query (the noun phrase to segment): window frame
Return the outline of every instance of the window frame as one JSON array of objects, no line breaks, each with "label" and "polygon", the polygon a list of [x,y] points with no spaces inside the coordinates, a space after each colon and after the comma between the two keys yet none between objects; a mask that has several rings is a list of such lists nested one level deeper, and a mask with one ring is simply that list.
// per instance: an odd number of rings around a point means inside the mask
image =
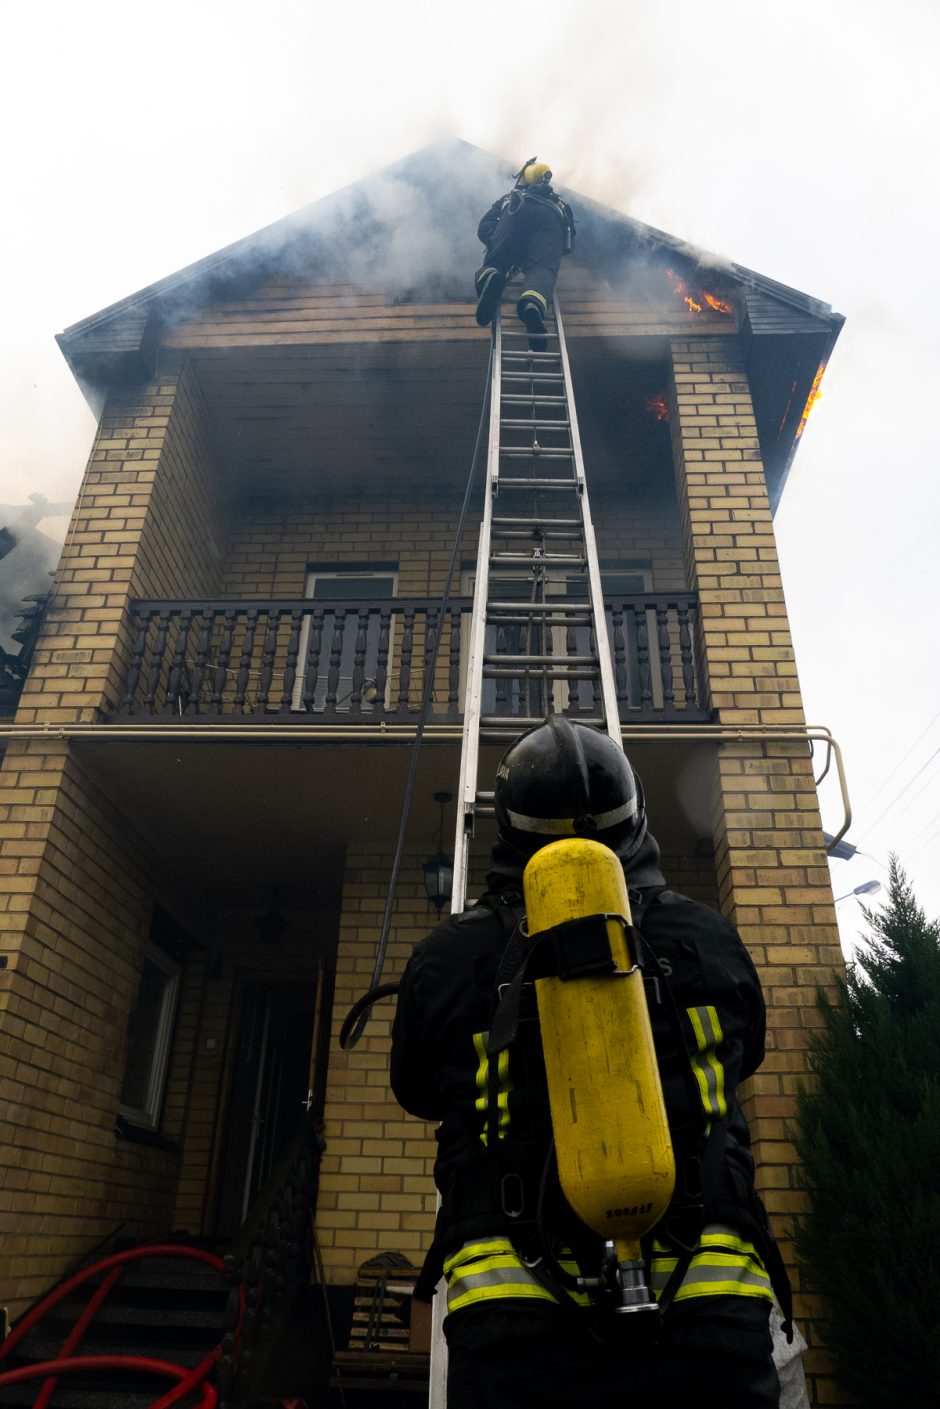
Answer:
[{"label": "window frame", "polygon": [[[399,566],[387,563],[342,563],[323,566],[307,564],[304,599],[322,606],[328,613],[332,599],[328,596],[317,599],[316,588],[318,581],[342,582],[361,581],[390,581],[391,587],[387,600],[394,601],[398,594]],[[291,711],[304,712],[303,699],[305,684],[305,669],[312,613],[304,613],[299,641],[297,675],[292,693]],[[395,639],[395,622],[390,631],[387,671],[388,675],[384,708],[390,708],[390,702]],[[350,690],[338,701],[337,712],[345,713],[341,706],[349,699]],[[360,713],[372,713],[371,705],[365,702],[361,707]],[[312,708],[311,713],[323,713],[323,703]],[[340,690],[343,682],[351,677],[341,675]]]},{"label": "window frame", "polygon": [[[142,947],[142,962],[131,1022],[139,1004],[141,987],[147,962],[160,970],[166,978],[158,1021],[151,1049],[146,1101],[143,1106],[131,1106],[120,1100],[117,1111],[126,1121],[138,1128],[156,1132],[159,1128],[174,1034],[181,982],[182,966],[160,947],[148,939]],[[122,1094],[126,1083],[129,1050],[126,1050]]]}]

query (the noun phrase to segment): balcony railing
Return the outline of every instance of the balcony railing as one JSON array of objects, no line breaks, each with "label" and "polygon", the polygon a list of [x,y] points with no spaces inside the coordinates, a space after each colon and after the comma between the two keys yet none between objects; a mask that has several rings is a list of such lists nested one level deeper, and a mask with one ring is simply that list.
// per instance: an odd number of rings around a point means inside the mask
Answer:
[{"label": "balcony railing", "polygon": [[[438,633],[440,637],[431,701],[430,722],[460,722],[472,600],[454,598],[442,616],[439,601],[410,598],[345,601],[228,599],[200,601],[139,600],[132,606],[132,653],[117,719],[341,723],[415,723]],[[607,602],[606,609],[621,718],[625,722],[697,722],[711,717],[703,699],[698,660],[696,596],[689,593],[626,595]],[[518,676],[502,672],[484,685],[484,713],[526,716],[553,708],[575,716],[597,713],[590,681],[544,683],[520,670]],[[539,655],[582,656],[590,650],[589,627],[540,626]],[[524,648],[520,626],[488,628],[487,655],[517,657]]]}]

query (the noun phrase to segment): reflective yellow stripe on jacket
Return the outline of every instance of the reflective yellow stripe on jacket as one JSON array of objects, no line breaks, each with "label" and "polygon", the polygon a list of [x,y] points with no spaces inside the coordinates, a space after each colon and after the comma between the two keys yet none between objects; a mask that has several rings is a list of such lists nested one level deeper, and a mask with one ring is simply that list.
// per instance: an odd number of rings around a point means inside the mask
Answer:
[{"label": "reflective yellow stripe on jacket", "polygon": [[[443,1264],[447,1285],[447,1313],[451,1314],[469,1305],[506,1298],[544,1300],[558,1305],[558,1300],[521,1261],[507,1238],[496,1238],[485,1241],[469,1242]],[[559,1260],[565,1270],[576,1275],[578,1269],[572,1257],[563,1253]],[[589,1299],[585,1293],[571,1293],[572,1299],[580,1305],[589,1305]]]},{"label": "reflective yellow stripe on jacket", "polygon": [[[730,1295],[762,1298],[772,1302],[773,1296],[769,1276],[753,1244],[737,1235],[733,1230],[717,1225],[709,1225],[701,1236],[697,1250],[674,1298],[676,1302],[707,1296]],[[654,1243],[651,1264],[651,1287],[658,1300],[678,1262],[675,1251],[656,1239]]]},{"label": "reflective yellow stripe on jacket", "polygon": [[706,1116],[711,1120],[723,1118],[727,1112],[724,1069],[717,1053],[724,1036],[716,1008],[710,1005],[686,1009],[695,1037],[697,1049],[690,1059]]},{"label": "reflective yellow stripe on jacket", "polygon": [[[447,1314],[451,1314],[467,1306],[502,1299],[534,1299],[558,1304],[558,1298],[523,1264],[507,1238],[468,1242],[443,1264],[447,1285]],[[705,1230],[674,1300],[678,1302],[706,1296],[727,1295],[754,1297],[772,1302],[773,1296],[769,1276],[753,1245],[730,1230],[714,1224]],[[651,1260],[651,1288],[656,1299],[660,1298],[678,1261],[674,1251],[656,1239]],[[579,1270],[570,1252],[561,1254],[560,1263],[567,1272],[576,1275]],[[587,1293],[569,1293],[578,1306],[590,1305]]]},{"label": "reflective yellow stripe on jacket", "polygon": [[[475,1082],[478,1093],[475,1102],[475,1108],[482,1118],[481,1140],[484,1145],[488,1144],[489,1128],[489,1087],[490,1063],[486,1047],[488,1032],[474,1033],[473,1041],[478,1060]],[[497,1057],[497,1096],[498,1122],[497,1139],[505,1138],[510,1118],[508,1102],[512,1084],[509,1074],[509,1049],[504,1049]]]}]

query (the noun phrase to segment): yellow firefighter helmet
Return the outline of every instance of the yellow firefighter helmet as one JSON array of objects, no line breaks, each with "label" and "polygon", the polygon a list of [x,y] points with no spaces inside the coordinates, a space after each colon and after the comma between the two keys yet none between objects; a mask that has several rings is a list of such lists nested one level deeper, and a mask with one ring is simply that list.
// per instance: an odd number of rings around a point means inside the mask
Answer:
[{"label": "yellow firefighter helmet", "polygon": [[529,162],[521,172],[523,183],[530,186],[550,183],[552,176],[551,168],[545,162]]}]

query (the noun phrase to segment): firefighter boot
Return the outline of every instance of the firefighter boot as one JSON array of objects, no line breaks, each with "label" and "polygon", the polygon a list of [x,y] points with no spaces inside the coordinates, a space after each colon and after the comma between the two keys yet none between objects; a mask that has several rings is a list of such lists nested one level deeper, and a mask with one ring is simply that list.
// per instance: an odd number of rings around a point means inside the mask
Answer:
[{"label": "firefighter boot", "polygon": [[547,340],[544,318],[544,301],[540,300],[535,294],[527,291],[520,299],[517,305],[517,313],[529,333],[529,346],[532,351],[541,352],[546,350]]},{"label": "firefighter boot", "polygon": [[491,266],[484,266],[475,277],[475,285],[478,298],[476,313],[476,320],[479,326],[486,326],[492,323],[506,280],[505,274]]}]

